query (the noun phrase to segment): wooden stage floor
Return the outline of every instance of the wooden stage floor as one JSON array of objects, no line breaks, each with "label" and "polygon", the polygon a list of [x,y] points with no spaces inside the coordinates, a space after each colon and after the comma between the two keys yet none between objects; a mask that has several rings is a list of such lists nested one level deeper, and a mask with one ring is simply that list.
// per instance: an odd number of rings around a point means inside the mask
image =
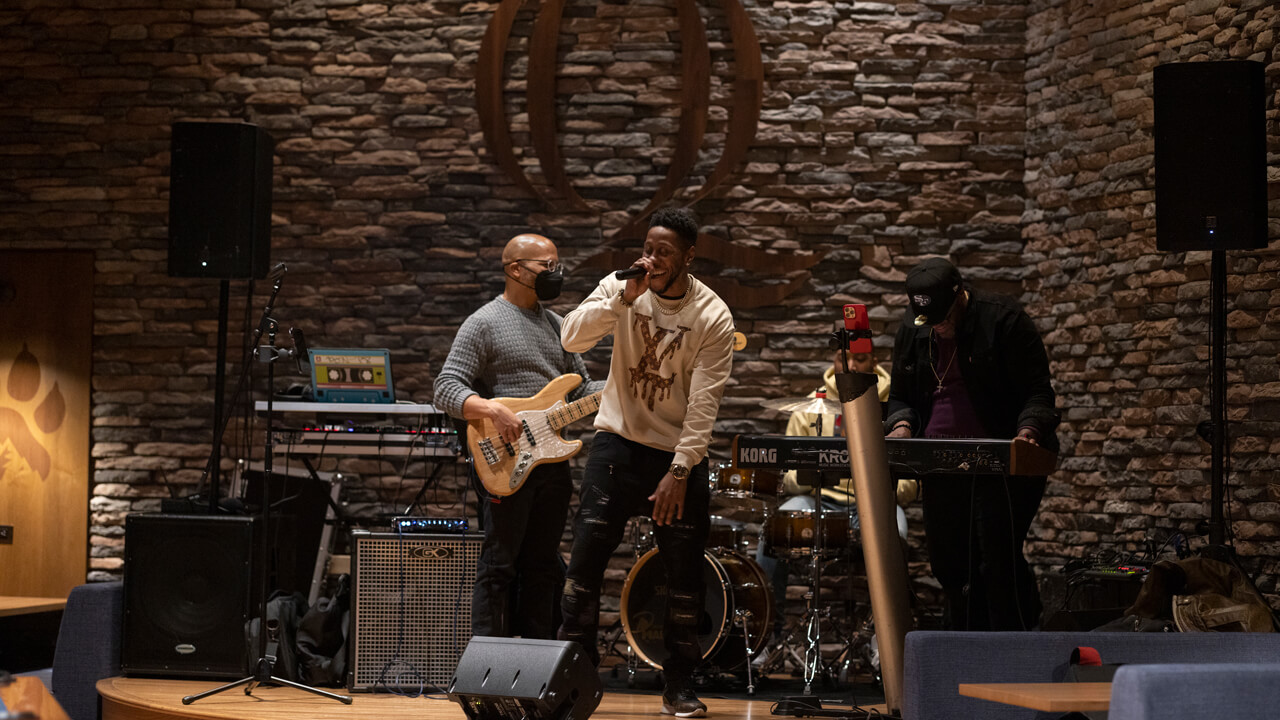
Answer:
[{"label": "wooden stage floor", "polygon": [[[213,681],[169,680],[118,677],[101,680],[97,686],[103,701],[102,720],[168,720],[191,719],[223,720],[458,720],[467,717],[459,706],[444,696],[411,698],[379,693],[354,693],[351,706],[288,687],[260,687],[247,697],[239,687],[188,705],[181,704],[182,697],[217,687],[224,683]],[[645,717],[661,717],[661,695],[612,692],[606,690],[600,705],[590,716],[599,720],[626,720]],[[727,720],[748,720],[774,717],[770,712],[774,700],[744,700],[703,697],[711,717]]]}]

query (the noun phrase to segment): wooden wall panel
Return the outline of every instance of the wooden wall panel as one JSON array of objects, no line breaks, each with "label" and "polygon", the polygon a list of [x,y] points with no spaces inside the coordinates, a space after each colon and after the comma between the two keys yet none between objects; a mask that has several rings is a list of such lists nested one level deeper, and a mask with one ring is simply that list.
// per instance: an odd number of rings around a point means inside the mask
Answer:
[{"label": "wooden wall panel", "polygon": [[64,597],[72,587],[85,581],[87,570],[90,390],[93,280],[93,255],[87,252],[0,251],[0,525],[13,526],[13,543],[0,545],[0,595]]}]

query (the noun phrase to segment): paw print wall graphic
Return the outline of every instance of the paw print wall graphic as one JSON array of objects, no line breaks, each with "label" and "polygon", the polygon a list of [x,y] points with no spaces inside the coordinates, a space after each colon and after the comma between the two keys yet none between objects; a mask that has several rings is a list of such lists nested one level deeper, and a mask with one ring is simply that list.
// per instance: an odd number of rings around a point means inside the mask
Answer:
[{"label": "paw print wall graphic", "polygon": [[52,463],[51,456],[32,426],[42,435],[52,433],[61,428],[66,412],[65,400],[56,382],[40,397],[42,386],[40,362],[24,343],[9,369],[6,378],[0,378],[0,472],[0,480],[4,479],[7,472],[22,467],[16,462],[21,460],[43,480],[48,478]]}]

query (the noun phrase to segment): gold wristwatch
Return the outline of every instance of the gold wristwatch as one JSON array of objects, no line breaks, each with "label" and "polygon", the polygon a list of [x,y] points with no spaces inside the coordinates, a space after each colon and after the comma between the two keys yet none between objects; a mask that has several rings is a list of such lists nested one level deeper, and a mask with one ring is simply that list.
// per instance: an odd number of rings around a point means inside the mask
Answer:
[{"label": "gold wristwatch", "polygon": [[669,469],[669,473],[677,480],[683,481],[688,479],[690,470],[687,466],[680,464],[672,464]]}]

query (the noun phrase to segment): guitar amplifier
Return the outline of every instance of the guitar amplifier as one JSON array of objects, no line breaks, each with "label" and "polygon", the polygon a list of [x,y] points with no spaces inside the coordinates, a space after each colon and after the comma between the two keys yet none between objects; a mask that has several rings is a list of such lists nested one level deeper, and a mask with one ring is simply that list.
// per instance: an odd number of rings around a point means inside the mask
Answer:
[{"label": "guitar amplifier", "polygon": [[482,543],[481,535],[376,533],[358,530],[351,533],[352,583],[352,626],[347,684],[349,691],[419,693],[447,688],[462,654],[471,638],[471,609],[476,567]]}]

